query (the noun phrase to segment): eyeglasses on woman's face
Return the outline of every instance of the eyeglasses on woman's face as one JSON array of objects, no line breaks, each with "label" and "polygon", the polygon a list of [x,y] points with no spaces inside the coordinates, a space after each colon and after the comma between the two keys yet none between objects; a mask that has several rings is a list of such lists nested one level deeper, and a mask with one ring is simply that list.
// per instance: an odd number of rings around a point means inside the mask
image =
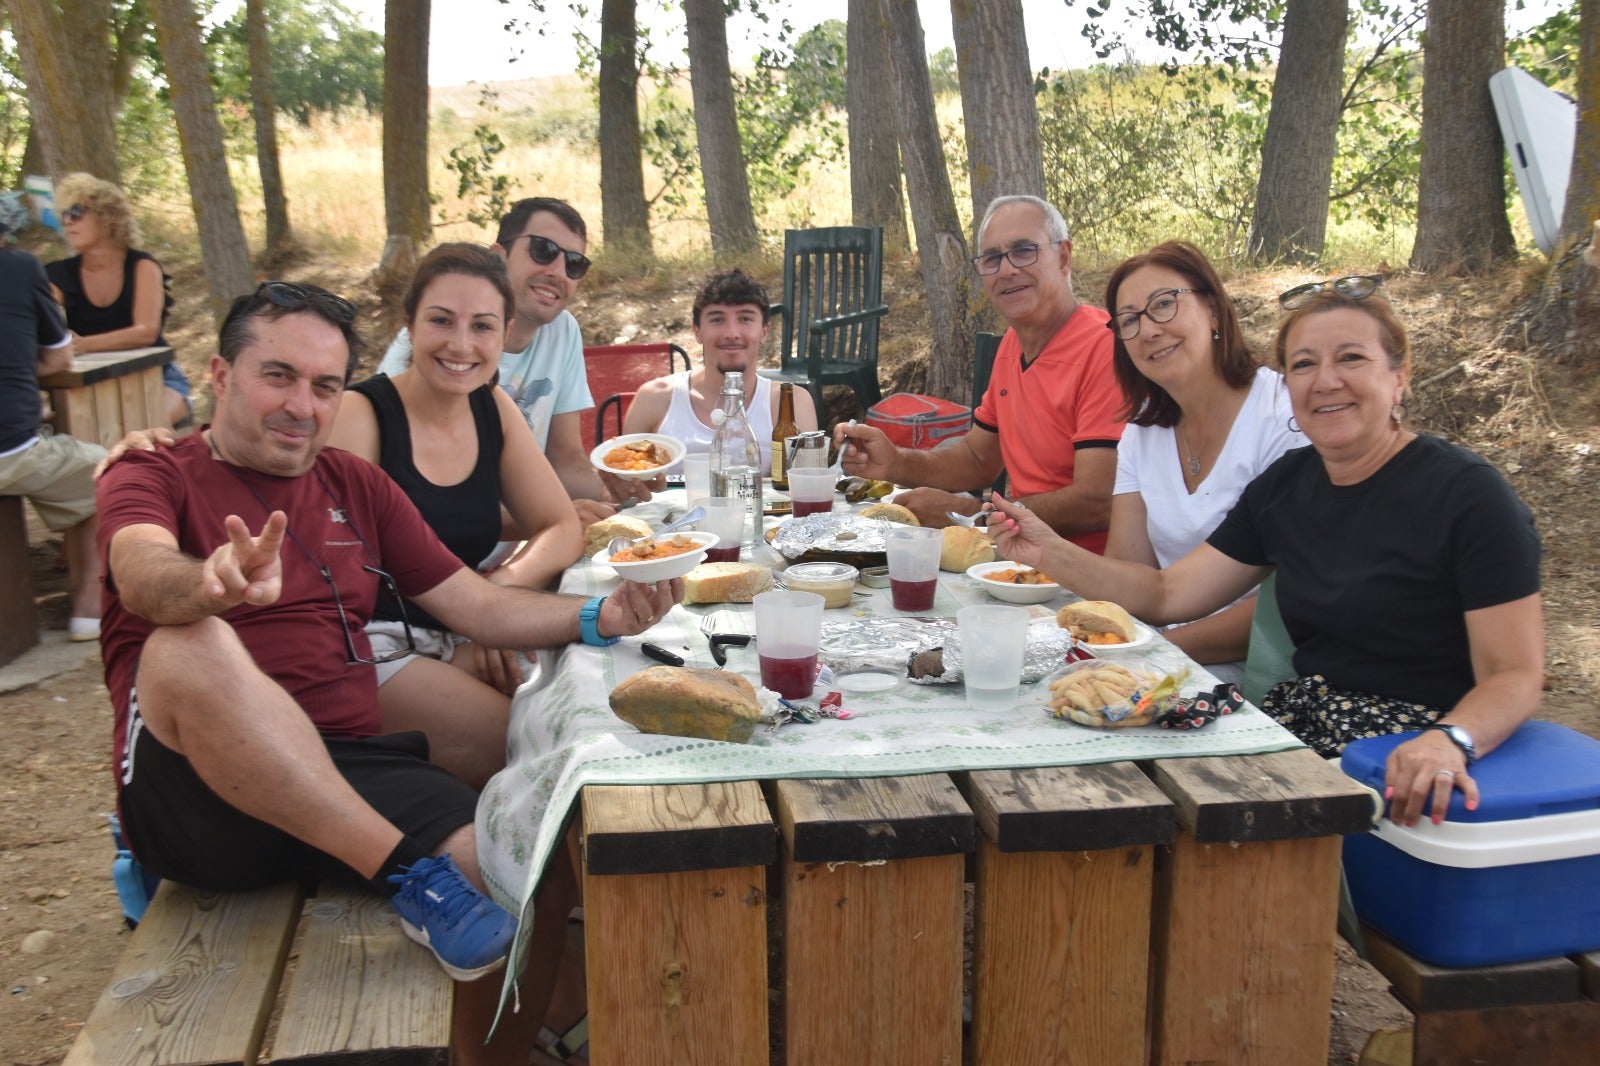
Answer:
[{"label": "eyeglasses on woman's face", "polygon": [[541,266],[550,264],[559,256],[564,257],[564,268],[566,276],[571,280],[576,281],[584,277],[591,266],[591,260],[583,254],[572,250],[565,249],[549,238],[535,234],[525,234],[517,240],[526,239],[530,258]]},{"label": "eyeglasses on woman's face", "polygon": [[1178,313],[1178,295],[1185,293],[1200,293],[1204,291],[1194,288],[1172,288],[1157,291],[1150,296],[1142,310],[1115,313],[1106,325],[1119,338],[1124,341],[1132,340],[1139,334],[1144,316],[1152,322],[1160,324],[1172,321]]},{"label": "eyeglasses on woman's face", "polygon": [[1372,296],[1383,283],[1382,275],[1353,275],[1339,278],[1305,284],[1290,289],[1280,294],[1277,301],[1284,310],[1294,310],[1306,304],[1319,293],[1330,290],[1351,299],[1362,300]]},{"label": "eyeglasses on woman's face", "polygon": [[[1042,246],[1032,241],[1018,244],[1006,251],[991,251],[972,258],[971,262],[976,273],[981,276],[993,275],[999,272],[1003,261],[1009,261],[1014,267],[1021,269],[1034,265],[1040,257]],[[1061,241],[1049,241],[1050,246],[1058,245]]]},{"label": "eyeglasses on woman's face", "polygon": [[66,222],[78,222],[89,213],[89,209],[84,205],[80,203],[74,203],[63,211],[63,217]]}]

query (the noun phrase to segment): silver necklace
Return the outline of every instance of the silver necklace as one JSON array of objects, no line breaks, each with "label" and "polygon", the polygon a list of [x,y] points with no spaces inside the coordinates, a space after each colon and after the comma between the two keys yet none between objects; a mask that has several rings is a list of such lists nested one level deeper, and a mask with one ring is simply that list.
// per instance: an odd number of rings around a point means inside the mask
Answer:
[{"label": "silver necklace", "polygon": [[1186,466],[1190,476],[1198,476],[1201,470],[1201,460],[1198,454],[1189,450],[1185,441],[1180,427],[1175,424],[1174,429],[1180,449],[1187,454]]}]

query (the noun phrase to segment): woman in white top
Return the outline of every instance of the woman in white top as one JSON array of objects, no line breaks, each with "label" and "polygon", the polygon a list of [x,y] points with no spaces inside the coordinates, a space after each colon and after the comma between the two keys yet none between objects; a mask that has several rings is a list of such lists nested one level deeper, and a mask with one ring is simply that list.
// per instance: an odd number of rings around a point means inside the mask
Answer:
[{"label": "woman in white top", "polygon": [[[1243,340],[1234,309],[1213,266],[1196,246],[1173,240],[1122,262],[1109,277],[1106,299],[1114,341],[1114,368],[1128,402],[1129,421],[1120,444],[1106,556],[1164,568],[1205,540],[1234,505],[1247,484],[1286,451],[1310,443],[1291,423],[1287,393],[1280,374],[1258,365]],[[1209,617],[1166,630],[1166,637],[1224,681],[1241,681],[1254,608],[1254,593]]]}]

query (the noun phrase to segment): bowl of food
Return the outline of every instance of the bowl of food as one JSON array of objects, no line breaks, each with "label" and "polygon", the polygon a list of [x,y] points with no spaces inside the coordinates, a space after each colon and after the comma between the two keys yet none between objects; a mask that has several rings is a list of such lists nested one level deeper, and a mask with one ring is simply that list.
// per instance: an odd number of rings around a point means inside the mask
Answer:
[{"label": "bowl of food", "polygon": [[1025,605],[1043,603],[1057,595],[1062,587],[1041,572],[1014,562],[996,561],[977,564],[967,569],[966,574],[977,582],[986,593],[1003,602]]},{"label": "bowl of food", "polygon": [[625,479],[648,480],[677,466],[686,454],[686,444],[674,438],[657,434],[630,434],[613,438],[599,445],[590,454],[591,464],[597,469]]},{"label": "bowl of food", "polygon": [[621,578],[648,583],[682,577],[704,561],[707,550],[718,542],[717,534],[701,531],[686,531],[642,538],[623,551],[613,554],[607,546],[591,557],[594,564],[611,567]]}]

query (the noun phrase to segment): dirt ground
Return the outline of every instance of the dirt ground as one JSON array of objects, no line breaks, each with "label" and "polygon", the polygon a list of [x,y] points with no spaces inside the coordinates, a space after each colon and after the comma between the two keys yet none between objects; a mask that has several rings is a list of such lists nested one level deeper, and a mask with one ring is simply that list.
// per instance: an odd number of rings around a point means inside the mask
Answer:
[{"label": "dirt ground", "polygon": [[[1495,347],[1495,337],[1532,273],[1511,271],[1459,282],[1395,277],[1389,288],[1411,328],[1416,354],[1414,416],[1421,426],[1474,448],[1502,469],[1535,512],[1543,536],[1548,682],[1541,715],[1600,738],[1600,618],[1592,573],[1600,528],[1600,383],[1592,360],[1532,356]],[[96,655],[86,665],[0,697],[0,911],[0,1064],[43,1066],[60,1061],[92,1006],[127,938],[109,875],[111,848],[104,815],[114,806],[109,763],[111,714]],[[693,351],[687,298],[695,280],[667,270],[646,280],[620,281],[597,270],[575,310],[591,343],[670,338]],[[1371,1032],[1408,1025],[1408,1017],[1388,994],[1384,980],[1341,945],[1337,963],[1329,1063],[1355,1063]],[[927,325],[914,270],[901,267],[886,280],[891,308],[883,338],[883,379],[898,389],[917,386]],[[1273,295],[1304,277],[1272,271],[1229,282],[1257,352],[1268,352],[1276,313]],[[65,578],[56,541],[34,530],[33,575],[46,628],[65,629]],[[208,347],[198,300],[181,299],[170,335],[198,382]],[[365,283],[345,267],[302,260],[281,273],[359,294]],[[1079,273],[1078,293],[1098,302],[1104,276]],[[179,275],[178,292],[199,292],[199,278]]]}]

